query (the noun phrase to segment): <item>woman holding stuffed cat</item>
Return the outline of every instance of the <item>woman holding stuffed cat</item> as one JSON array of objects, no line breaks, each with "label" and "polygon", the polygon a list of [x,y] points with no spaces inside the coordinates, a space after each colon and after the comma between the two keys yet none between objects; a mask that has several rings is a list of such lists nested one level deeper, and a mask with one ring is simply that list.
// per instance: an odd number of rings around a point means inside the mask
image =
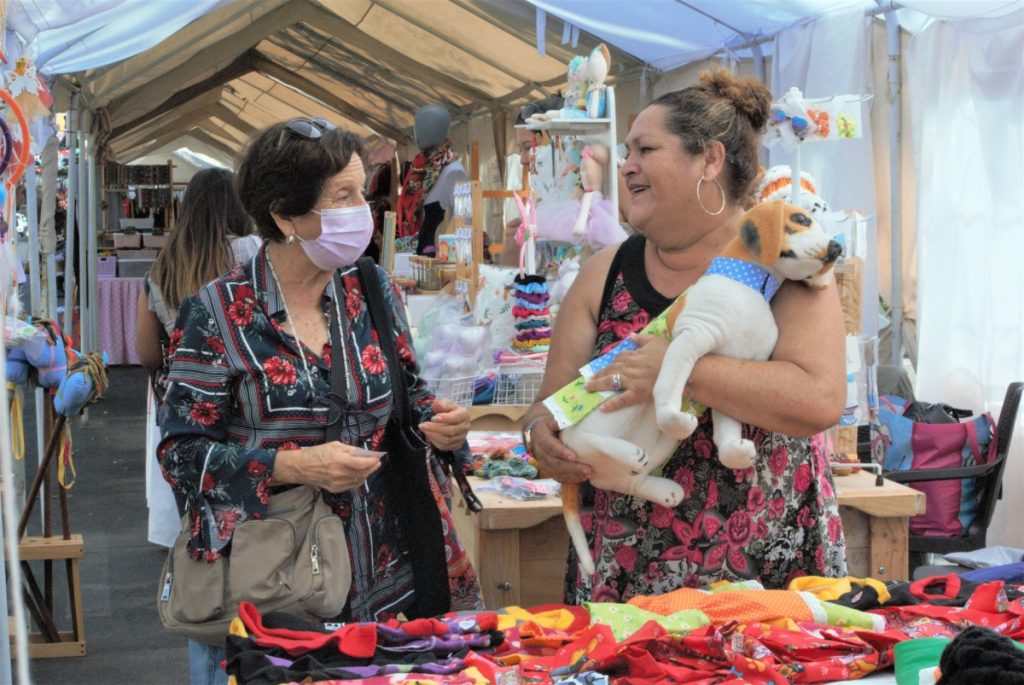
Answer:
[{"label": "woman holding stuffed cat", "polygon": [[[709,355],[698,361],[684,393],[688,398],[739,419],[759,451],[755,468],[737,472],[720,465],[712,440],[710,412],[703,412],[697,429],[661,470],[684,488],[685,500],[672,509],[619,493],[594,490],[586,498],[594,513],[582,518],[597,569],[593,578],[582,576],[571,549],[566,586],[566,601],[619,601],[727,579],[758,579],[767,587],[784,587],[794,576],[845,574],[845,554],[842,529],[826,457],[817,434],[836,423],[844,404],[844,329],[835,285],[820,292],[787,282],[771,302],[780,337],[770,361],[750,362]],[[721,71],[702,75],[699,84],[662,96],[639,114],[626,140],[628,158],[621,171],[629,192],[629,222],[640,233],[619,246],[603,250],[586,263],[566,297],[557,320],[540,398],[576,379],[580,367],[629,336],[641,346],[623,354],[589,383],[587,389],[619,392],[598,410],[608,411],[649,400],[669,341],[636,334],[703,274],[713,259],[737,233],[758,167],[758,149],[770,111],[771,94],[760,82]],[[523,417],[530,450],[547,474],[563,482],[584,482],[590,472],[559,439],[555,422],[539,402]]]}]

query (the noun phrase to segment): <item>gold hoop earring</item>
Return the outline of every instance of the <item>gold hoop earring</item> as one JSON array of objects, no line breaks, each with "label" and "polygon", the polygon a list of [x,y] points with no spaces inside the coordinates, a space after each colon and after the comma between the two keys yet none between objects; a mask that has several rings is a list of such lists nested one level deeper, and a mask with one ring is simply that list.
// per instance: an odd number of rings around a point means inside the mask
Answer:
[{"label": "gold hoop earring", "polygon": [[714,179],[714,183],[718,188],[722,196],[721,207],[716,211],[712,212],[706,208],[701,197],[701,186],[705,179],[702,177],[698,180],[697,189],[697,194],[698,202],[703,210],[709,215],[714,216],[720,215],[724,211],[726,204],[726,196],[724,190],[718,180]]}]

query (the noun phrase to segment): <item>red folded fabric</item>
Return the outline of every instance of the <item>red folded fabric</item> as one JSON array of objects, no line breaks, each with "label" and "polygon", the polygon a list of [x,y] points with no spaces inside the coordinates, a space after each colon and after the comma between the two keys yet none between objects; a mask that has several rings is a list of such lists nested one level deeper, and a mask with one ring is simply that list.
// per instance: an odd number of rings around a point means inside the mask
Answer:
[{"label": "red folded fabric", "polygon": [[325,633],[284,629],[273,629],[265,627],[258,609],[250,602],[243,601],[239,604],[238,613],[252,639],[260,646],[276,646],[293,655],[302,654],[322,648],[334,642],[341,653],[357,658],[370,658],[375,654],[377,643],[377,626],[373,623],[348,624],[331,633]]},{"label": "red folded fabric", "polygon": [[[954,574],[949,574],[945,576],[933,576],[916,581],[910,584],[909,589],[912,595],[922,600],[945,599],[951,599],[958,596],[961,589],[961,581],[960,577]],[[942,589],[941,594],[931,594],[927,591],[933,587],[937,587]]]}]

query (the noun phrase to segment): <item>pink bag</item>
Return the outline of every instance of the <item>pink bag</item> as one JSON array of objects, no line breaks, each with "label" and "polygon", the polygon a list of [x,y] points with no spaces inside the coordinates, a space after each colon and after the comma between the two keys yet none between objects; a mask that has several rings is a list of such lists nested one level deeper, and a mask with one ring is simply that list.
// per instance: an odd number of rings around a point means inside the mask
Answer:
[{"label": "pink bag", "polygon": [[[990,414],[986,413],[962,422],[948,423],[925,423],[912,420],[902,415],[906,401],[893,395],[881,398],[879,417],[882,439],[887,443],[884,467],[887,472],[912,470],[954,468],[984,465],[994,458],[996,449],[995,424]],[[966,535],[977,515],[978,495],[973,478],[907,483],[926,495],[926,512],[910,519],[909,531],[912,535],[951,537]]]}]

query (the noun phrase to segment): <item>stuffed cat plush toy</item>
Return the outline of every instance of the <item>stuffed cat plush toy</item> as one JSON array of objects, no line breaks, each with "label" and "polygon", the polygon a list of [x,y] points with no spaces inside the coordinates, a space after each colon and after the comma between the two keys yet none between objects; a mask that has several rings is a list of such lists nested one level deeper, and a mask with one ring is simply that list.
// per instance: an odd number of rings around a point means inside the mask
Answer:
[{"label": "stuffed cat plush toy", "polygon": [[[666,320],[671,341],[654,389],[653,401],[607,413],[595,411],[561,432],[561,438],[578,456],[580,462],[592,466],[591,482],[597,488],[625,493],[670,507],[678,505],[683,496],[683,489],[675,481],[651,475],[672,456],[680,441],[693,433],[699,417],[681,410],[683,390],[697,359],[711,353],[748,360],[768,360],[779,335],[769,302],[784,280],[794,280],[819,289],[826,287],[841,249],[803,209],[778,201],[753,206],[742,218],[739,233],[713,261],[707,272],[669,307]],[[745,469],[755,464],[755,445],[742,437],[740,422],[712,409],[715,442],[721,462],[731,469]],[[579,519],[578,487],[563,485],[563,513],[584,573],[593,574],[594,566]]]}]

